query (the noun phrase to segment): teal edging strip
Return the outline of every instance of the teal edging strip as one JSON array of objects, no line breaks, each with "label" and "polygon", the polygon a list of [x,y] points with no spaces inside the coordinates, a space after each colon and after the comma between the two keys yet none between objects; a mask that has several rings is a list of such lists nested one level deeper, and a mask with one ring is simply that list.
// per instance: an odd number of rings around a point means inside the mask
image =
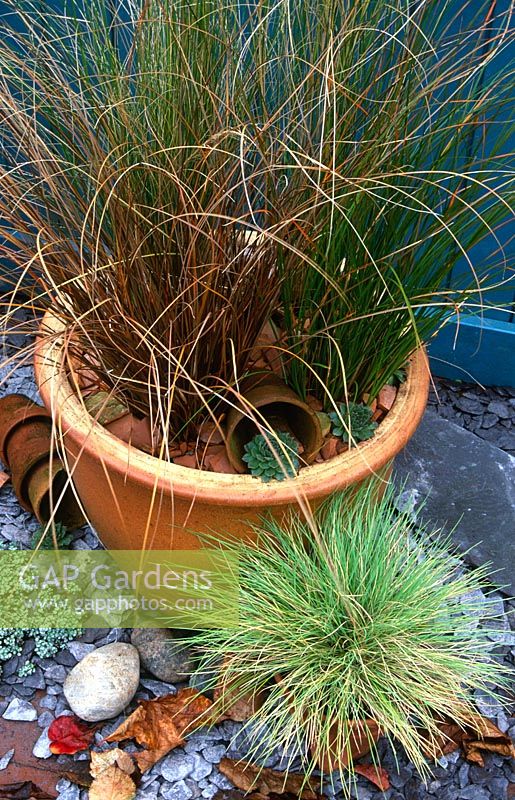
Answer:
[{"label": "teal edging strip", "polygon": [[460,317],[459,324],[456,317],[444,327],[431,342],[428,349],[432,373],[437,376],[471,382],[477,380],[480,384],[515,387],[515,323],[464,315]]}]

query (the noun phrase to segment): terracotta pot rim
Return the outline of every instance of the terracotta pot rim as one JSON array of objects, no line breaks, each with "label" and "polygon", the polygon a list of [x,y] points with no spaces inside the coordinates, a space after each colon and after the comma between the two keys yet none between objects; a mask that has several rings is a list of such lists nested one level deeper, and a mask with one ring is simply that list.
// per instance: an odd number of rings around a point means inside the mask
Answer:
[{"label": "terracotta pot rim", "polygon": [[66,433],[81,443],[82,451],[103,462],[106,469],[124,475],[129,473],[156,493],[172,490],[175,496],[217,505],[232,505],[240,507],[266,507],[299,502],[299,498],[314,499],[378,473],[405,445],[416,430],[426,407],[430,373],[426,353],[422,347],[411,357],[406,381],[399,388],[394,405],[378,428],[373,438],[326,462],[313,464],[302,469],[297,477],[269,483],[247,474],[232,475],[196,470],[166,462],[129,445],[117,438],[84,412],[83,408],[62,368],[62,347],[66,324],[48,310],[42,322],[44,333],[37,341],[35,355],[36,378],[43,401],[57,423],[66,442]]}]

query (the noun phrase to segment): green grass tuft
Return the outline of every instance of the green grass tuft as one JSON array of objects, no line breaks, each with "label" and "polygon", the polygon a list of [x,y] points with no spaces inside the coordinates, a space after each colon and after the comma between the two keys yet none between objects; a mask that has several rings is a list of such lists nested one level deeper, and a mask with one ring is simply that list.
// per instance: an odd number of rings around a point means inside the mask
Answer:
[{"label": "green grass tuft", "polygon": [[[456,571],[456,558],[449,554],[447,540],[428,530],[414,531],[407,516],[393,509],[393,489],[387,488],[384,499],[377,501],[374,488],[365,486],[352,493],[334,494],[317,513],[315,530],[295,515],[283,527],[271,519],[263,521],[257,546],[231,544],[239,556],[240,616],[236,627],[202,632],[194,640],[205,651],[202,672],[243,694],[271,687],[265,703],[248,725],[267,730],[266,752],[279,746],[288,750],[306,740],[314,745],[307,769],[308,776],[330,751],[329,743],[337,724],[336,752],[345,753],[351,736],[348,721],[372,717],[395,748],[401,747],[423,775],[429,770],[421,728],[436,735],[435,716],[446,715],[465,725],[475,712],[471,693],[503,685],[506,673],[491,656],[492,644],[486,630],[477,625],[477,610],[469,596],[477,587],[489,595],[484,568],[462,574]],[[486,599],[485,617],[495,619],[493,605]],[[280,686],[273,679],[278,675],[283,676]]]}]

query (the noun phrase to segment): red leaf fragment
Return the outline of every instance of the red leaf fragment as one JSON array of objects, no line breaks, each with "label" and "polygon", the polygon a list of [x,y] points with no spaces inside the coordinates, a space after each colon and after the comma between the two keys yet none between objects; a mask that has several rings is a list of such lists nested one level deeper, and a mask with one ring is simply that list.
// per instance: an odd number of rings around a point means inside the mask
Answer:
[{"label": "red leaf fragment", "polygon": [[387,791],[390,787],[389,775],[383,767],[378,767],[372,764],[368,764],[364,765],[353,765],[353,771],[364,777],[376,786],[380,791]]},{"label": "red leaf fragment", "polygon": [[96,728],[91,726],[74,716],[65,716],[63,715],[55,719],[48,729],[48,737],[50,741],[50,751],[54,754],[58,755],[65,754],[74,754],[89,747],[92,741]]}]

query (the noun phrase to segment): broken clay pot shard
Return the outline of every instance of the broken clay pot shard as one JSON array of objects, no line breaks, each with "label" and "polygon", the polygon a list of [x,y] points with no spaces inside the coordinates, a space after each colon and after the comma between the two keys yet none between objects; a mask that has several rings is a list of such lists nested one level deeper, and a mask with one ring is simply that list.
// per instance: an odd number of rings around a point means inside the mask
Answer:
[{"label": "broken clay pot shard", "polygon": [[313,462],[323,443],[323,439],[320,421],[315,411],[276,375],[270,372],[256,376],[242,385],[241,392],[235,406],[227,414],[226,435],[227,458],[238,473],[249,472],[243,459],[246,444],[258,433],[262,433],[271,427],[275,430],[288,430],[302,446],[302,459],[307,465]]},{"label": "broken clay pot shard", "polygon": [[13,489],[22,507],[35,515],[40,523],[45,524],[52,518],[55,522],[59,522],[70,528],[80,527],[85,521],[66,472],[57,454],[55,441],[52,435],[52,423],[50,415],[46,410],[23,395],[13,394],[0,399],[0,458],[11,471]]}]

